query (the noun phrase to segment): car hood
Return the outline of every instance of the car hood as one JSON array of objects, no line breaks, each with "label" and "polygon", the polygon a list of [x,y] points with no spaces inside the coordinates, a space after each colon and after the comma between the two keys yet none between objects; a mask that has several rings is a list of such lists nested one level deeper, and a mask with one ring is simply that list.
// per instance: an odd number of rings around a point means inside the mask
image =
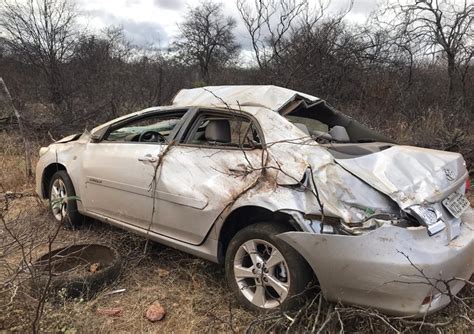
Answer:
[{"label": "car hood", "polygon": [[462,186],[468,176],[465,162],[461,154],[456,153],[406,146],[394,146],[383,151],[351,159],[335,159],[336,163],[374,188],[388,196],[404,209],[417,204],[438,202],[454,191]]}]

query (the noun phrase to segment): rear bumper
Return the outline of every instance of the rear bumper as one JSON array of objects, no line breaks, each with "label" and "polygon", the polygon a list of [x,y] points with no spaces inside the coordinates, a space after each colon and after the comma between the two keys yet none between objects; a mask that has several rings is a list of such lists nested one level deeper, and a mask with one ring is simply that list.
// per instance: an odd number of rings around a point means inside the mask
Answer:
[{"label": "rear bumper", "polygon": [[[465,284],[462,280],[468,280],[474,272],[474,211],[471,207],[462,217],[461,233],[457,238],[448,243],[445,231],[429,238],[425,227],[407,229],[393,226],[387,224],[369,233],[358,236],[348,236],[310,233],[304,232],[286,232],[278,236],[292,246],[306,259],[313,269],[318,279],[325,297],[329,300],[377,308],[389,314],[418,316],[435,311],[449,304],[450,300],[443,281],[451,280],[449,284],[452,295],[457,294]],[[430,303],[422,304],[426,297],[430,295],[434,296]]]}]

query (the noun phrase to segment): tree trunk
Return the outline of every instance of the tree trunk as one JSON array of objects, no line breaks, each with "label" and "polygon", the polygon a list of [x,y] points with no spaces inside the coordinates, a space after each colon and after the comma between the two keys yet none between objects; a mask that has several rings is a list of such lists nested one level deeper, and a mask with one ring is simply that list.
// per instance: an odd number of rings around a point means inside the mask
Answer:
[{"label": "tree trunk", "polygon": [[205,85],[209,84],[209,67],[205,60],[201,60],[199,63],[200,73],[200,79]]},{"label": "tree trunk", "polygon": [[209,84],[209,74],[208,69],[204,67],[204,68],[201,69],[201,79],[206,85]]},{"label": "tree trunk", "polygon": [[454,55],[450,54],[447,55],[448,61],[448,69],[447,67],[448,73],[449,84],[448,91],[448,98],[451,99],[454,97],[455,92],[456,76],[455,59]]},{"label": "tree trunk", "polygon": [[19,125],[20,135],[23,139],[25,159],[25,171],[27,178],[32,177],[31,159],[29,147],[29,144],[25,136],[23,125],[21,118],[21,116],[17,110],[14,105],[10,94],[6,85],[0,76],[0,94],[4,95],[4,100],[10,104],[15,116],[17,119]]},{"label": "tree trunk", "polygon": [[47,80],[49,81],[50,101],[55,104],[55,105],[60,106],[64,100],[62,89],[61,85],[59,81],[58,76],[54,75],[50,75],[52,76]]}]

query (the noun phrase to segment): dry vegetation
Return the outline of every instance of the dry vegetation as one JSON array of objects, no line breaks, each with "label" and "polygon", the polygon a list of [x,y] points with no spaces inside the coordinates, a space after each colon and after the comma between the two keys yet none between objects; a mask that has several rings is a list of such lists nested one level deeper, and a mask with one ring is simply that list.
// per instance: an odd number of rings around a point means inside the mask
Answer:
[{"label": "dry vegetation", "polygon": [[[315,291],[305,307],[296,313],[260,315],[248,312],[238,305],[225,285],[223,269],[217,265],[156,244],[145,249],[146,240],[95,221],[75,230],[60,229],[52,245],[54,249],[66,244],[93,241],[114,245],[124,257],[123,271],[117,281],[92,300],[72,300],[60,297],[47,300],[43,313],[36,316],[41,303],[31,293],[22,261],[36,258],[50,247],[49,237],[58,231],[44,203],[33,196],[34,178],[26,177],[24,149],[12,105],[20,112],[32,154],[28,157],[34,167],[39,147],[63,136],[88,129],[109,119],[150,106],[167,104],[179,89],[204,85],[247,84],[271,84],[283,86],[321,97],[345,112],[402,143],[462,152],[472,173],[474,160],[474,136],[472,132],[474,109],[473,31],[474,5],[468,1],[413,1],[411,5],[393,4],[382,9],[363,27],[345,21],[346,12],[330,16],[322,2],[283,0],[237,1],[240,18],[226,17],[220,4],[204,2],[184,15],[178,36],[168,49],[132,45],[120,28],[110,27],[101,32],[89,33],[78,25],[79,10],[72,0],[36,0],[20,2],[5,0],[0,4],[0,72],[14,100],[8,101],[0,94],[0,208],[3,221],[0,228],[0,330],[63,332],[82,332],[243,331],[386,332],[473,332],[473,285],[465,287],[458,301],[422,322],[383,316],[375,311],[328,303]],[[239,64],[239,46],[234,33],[238,19],[246,26],[255,62],[246,66]],[[168,311],[165,320],[152,324],[143,317],[147,306],[157,299]],[[122,307],[122,316],[110,317],[97,314],[96,309]],[[125,287],[126,292],[110,295],[106,292]],[[206,33],[213,38],[200,39]]]},{"label": "dry vegetation", "polygon": [[[226,286],[223,268],[218,265],[154,243],[149,247],[145,247],[146,240],[97,221],[89,221],[76,230],[61,228],[52,246],[56,248],[86,242],[98,242],[116,247],[124,258],[122,271],[118,279],[91,300],[65,298],[60,291],[54,291],[55,297],[47,298],[37,330],[48,332],[174,332],[179,331],[276,332],[290,331],[390,333],[400,331],[411,333],[424,332],[468,333],[472,330],[474,285],[466,286],[459,296],[463,299],[454,302],[444,310],[429,316],[423,321],[384,316],[373,310],[337,305],[326,302],[315,288],[311,293],[311,298],[300,311],[283,314],[278,312],[263,315],[250,312],[242,308],[235,300]],[[48,211],[47,204],[33,195],[34,186],[21,167],[25,162],[17,136],[3,136],[2,140],[1,189],[4,222],[0,228],[0,280],[2,284],[0,295],[0,329],[17,331],[31,331],[39,303],[30,288],[30,277],[25,269],[24,259],[29,262],[48,251],[48,237],[57,232],[57,226]],[[150,323],[144,316],[147,307],[157,299],[166,308],[167,314],[163,322]],[[121,315],[115,317],[96,314],[99,308],[122,308]],[[126,292],[108,295],[108,292],[124,288]],[[16,194],[6,194],[7,190]]]}]

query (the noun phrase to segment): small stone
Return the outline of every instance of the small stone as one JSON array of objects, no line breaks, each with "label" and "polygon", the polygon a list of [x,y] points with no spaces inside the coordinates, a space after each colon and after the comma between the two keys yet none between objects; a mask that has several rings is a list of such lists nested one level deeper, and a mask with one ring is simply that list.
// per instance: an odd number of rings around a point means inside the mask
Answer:
[{"label": "small stone", "polygon": [[158,268],[158,276],[161,277],[166,277],[168,276],[170,272],[168,270],[160,268]]},{"label": "small stone", "polygon": [[100,263],[93,263],[90,267],[89,271],[92,273],[94,273],[98,271],[100,266]]},{"label": "small stone", "polygon": [[101,315],[116,317],[121,316],[123,310],[121,307],[117,307],[115,308],[97,308],[96,310],[96,314]]},{"label": "small stone", "polygon": [[166,311],[164,307],[157,301],[154,302],[154,303],[149,306],[147,310],[145,315],[148,320],[152,322],[158,321],[162,320],[165,316],[166,315]]}]

